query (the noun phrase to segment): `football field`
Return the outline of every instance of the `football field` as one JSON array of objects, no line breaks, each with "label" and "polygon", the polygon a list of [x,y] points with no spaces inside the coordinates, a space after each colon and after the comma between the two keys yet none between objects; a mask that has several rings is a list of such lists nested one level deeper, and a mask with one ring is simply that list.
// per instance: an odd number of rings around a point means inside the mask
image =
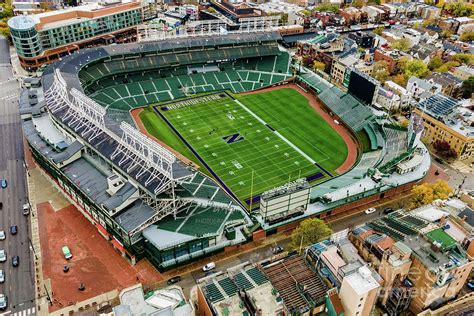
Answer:
[{"label": "football field", "polygon": [[336,175],[335,170],[345,161],[347,154],[347,146],[343,140],[318,113],[313,110],[304,96],[292,89],[280,89],[268,92],[234,96],[224,93],[211,94],[154,106],[155,110],[168,125],[194,153],[216,178],[220,179],[241,201],[249,206],[251,195],[255,204],[261,193],[296,179],[305,177],[311,182],[320,182]]}]

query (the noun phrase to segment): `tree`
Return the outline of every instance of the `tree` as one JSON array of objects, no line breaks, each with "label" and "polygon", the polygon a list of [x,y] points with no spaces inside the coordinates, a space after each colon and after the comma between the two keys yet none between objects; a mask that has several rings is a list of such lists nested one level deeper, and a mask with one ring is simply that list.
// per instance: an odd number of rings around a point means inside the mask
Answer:
[{"label": "tree", "polygon": [[404,74],[407,79],[408,79],[413,76],[420,78],[422,78],[426,76],[429,72],[429,70],[427,66],[424,62],[420,60],[415,59],[413,60],[408,62],[404,70]]},{"label": "tree", "polygon": [[315,70],[319,70],[323,72],[325,71],[326,65],[323,63],[319,61],[315,60],[313,62],[313,67]]},{"label": "tree", "polygon": [[402,74],[397,74],[392,78],[392,82],[393,81],[399,85],[403,87],[405,87],[407,84],[408,79]]},{"label": "tree", "polygon": [[302,61],[304,66],[308,66],[313,65],[314,59],[312,56],[308,55],[307,55],[305,56],[304,56]]},{"label": "tree", "polygon": [[372,77],[381,82],[382,83],[384,83],[387,79],[389,75],[389,70],[388,63],[385,61],[379,61],[374,64],[372,75],[373,73]]},{"label": "tree", "polygon": [[452,60],[457,61],[462,64],[466,64],[471,66],[474,65],[474,56],[473,54],[457,53],[459,54],[455,54],[452,58]]},{"label": "tree", "polygon": [[457,154],[455,150],[451,148],[450,144],[446,141],[440,140],[436,140],[433,144],[433,146],[437,153],[441,155],[446,158],[456,158],[457,156]]},{"label": "tree", "polygon": [[302,221],[296,229],[292,232],[291,237],[291,245],[290,245],[292,249],[300,249],[298,248],[314,244],[328,237],[332,234],[332,231],[325,222],[319,219],[315,218],[309,218]]},{"label": "tree", "polygon": [[449,11],[453,14],[459,17],[468,16],[472,15],[474,12],[474,6],[473,4],[465,3],[462,1],[458,2],[451,3],[445,6],[445,9]]},{"label": "tree", "polygon": [[431,70],[437,69],[443,65],[443,60],[438,56],[434,56],[430,61],[428,64],[428,68]]},{"label": "tree", "polygon": [[339,5],[335,4],[327,3],[323,3],[319,5],[315,8],[316,11],[323,12],[331,12],[335,13],[339,11]]},{"label": "tree", "polygon": [[373,33],[380,36],[380,34],[381,36],[385,28],[383,27],[385,26],[380,26],[376,28],[373,31]]},{"label": "tree", "polygon": [[460,40],[466,42],[474,41],[474,31],[470,30],[467,31],[466,31],[460,36]]},{"label": "tree", "polygon": [[366,1],[362,0],[353,0],[352,2],[352,6],[356,8],[360,8],[366,5]]},{"label": "tree", "polygon": [[410,49],[411,45],[411,43],[409,39],[405,38],[402,38],[398,40],[394,42],[393,42],[392,46],[393,48],[401,51],[406,52]]},{"label": "tree", "polygon": [[440,35],[441,38],[444,39],[451,37],[453,34],[453,32],[449,30],[443,30]]},{"label": "tree", "polygon": [[444,72],[448,72],[452,67],[456,67],[460,65],[461,64],[457,61],[456,61],[452,60],[454,61],[449,61],[443,64],[434,71],[442,73]]},{"label": "tree", "polygon": [[412,190],[412,195],[410,207],[413,209],[424,205],[432,203],[434,200],[441,199],[443,200],[448,198],[453,191],[446,181],[442,180],[438,180],[434,183],[424,183],[419,185],[415,185]]},{"label": "tree", "polygon": [[472,76],[467,79],[468,80],[463,81],[462,87],[463,91],[463,96],[466,98],[471,98],[471,97],[474,92],[474,76]]}]

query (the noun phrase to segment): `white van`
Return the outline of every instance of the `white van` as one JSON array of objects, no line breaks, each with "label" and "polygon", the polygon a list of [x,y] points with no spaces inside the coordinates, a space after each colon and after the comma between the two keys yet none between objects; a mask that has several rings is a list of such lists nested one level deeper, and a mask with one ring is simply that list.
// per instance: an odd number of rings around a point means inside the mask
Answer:
[{"label": "white van", "polygon": [[205,272],[209,271],[215,268],[216,266],[214,262],[211,262],[207,264],[201,269]]}]

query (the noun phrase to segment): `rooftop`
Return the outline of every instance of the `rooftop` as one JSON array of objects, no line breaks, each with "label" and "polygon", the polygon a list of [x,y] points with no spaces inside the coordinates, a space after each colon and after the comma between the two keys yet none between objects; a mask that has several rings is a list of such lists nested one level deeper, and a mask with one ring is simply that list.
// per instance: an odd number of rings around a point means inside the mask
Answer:
[{"label": "rooftop", "polygon": [[372,273],[368,267],[362,266],[354,273],[350,274],[345,277],[343,282],[347,282],[356,292],[360,296],[361,296],[376,288],[380,287],[380,285],[375,279],[372,275]]},{"label": "rooftop", "polygon": [[452,248],[457,242],[441,228],[439,228],[426,233],[425,235],[430,241],[439,243],[441,244],[441,248],[443,251]]}]

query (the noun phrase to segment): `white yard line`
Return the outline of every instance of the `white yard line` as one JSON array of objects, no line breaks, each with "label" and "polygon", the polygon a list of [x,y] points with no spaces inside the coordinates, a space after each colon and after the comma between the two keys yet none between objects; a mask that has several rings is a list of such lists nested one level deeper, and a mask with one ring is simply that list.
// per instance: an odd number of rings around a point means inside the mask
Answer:
[{"label": "white yard line", "polygon": [[[302,156],[313,164],[316,163],[313,159],[306,154],[291,142],[278,132],[276,130],[274,133],[296,151],[302,155]],[[264,125],[265,125],[268,124],[255,114],[243,104],[239,101],[235,99],[234,101],[255,118]]]}]

